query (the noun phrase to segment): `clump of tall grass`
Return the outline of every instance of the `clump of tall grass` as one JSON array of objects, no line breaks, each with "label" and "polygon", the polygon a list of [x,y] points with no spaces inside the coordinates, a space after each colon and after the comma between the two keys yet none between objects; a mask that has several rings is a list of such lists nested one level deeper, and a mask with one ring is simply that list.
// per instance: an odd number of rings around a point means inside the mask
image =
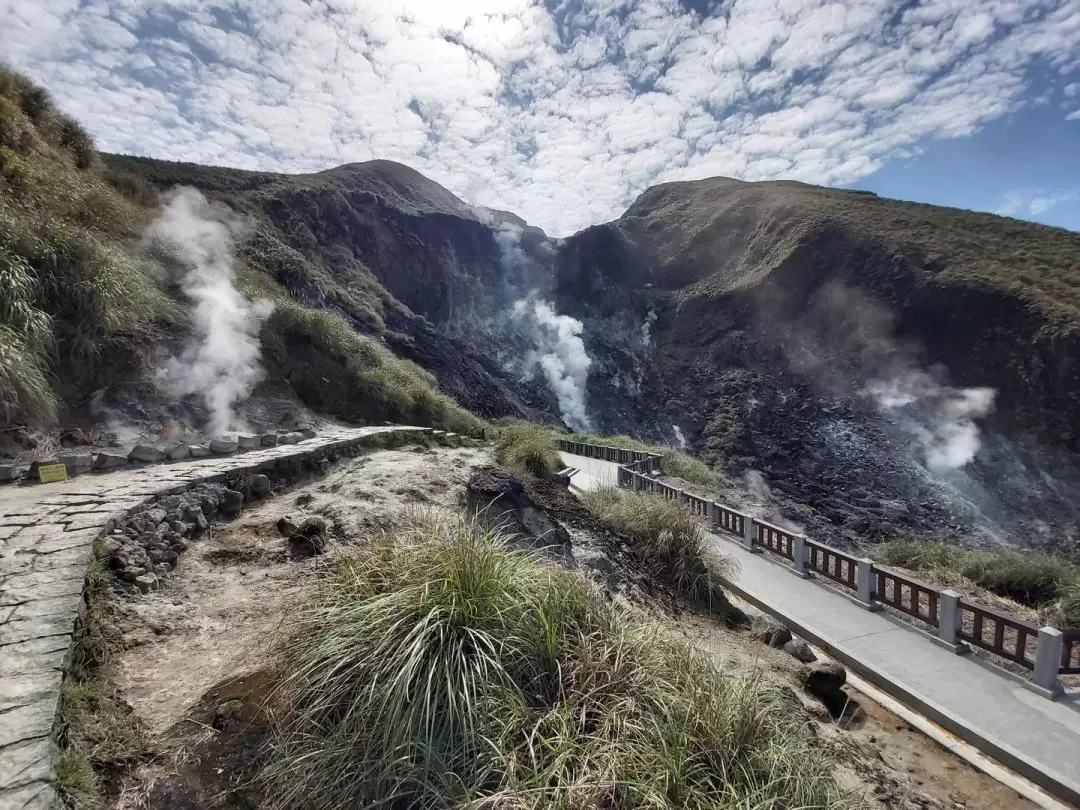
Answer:
[{"label": "clump of tall grass", "polygon": [[705,530],[700,518],[678,503],[651,493],[631,493],[612,488],[604,488],[586,492],[582,498],[586,506],[615,532],[631,539],[633,552],[651,580],[665,584],[692,601],[709,601],[721,593],[720,584],[735,573],[733,559],[708,550]]},{"label": "clump of tall grass", "polygon": [[960,586],[975,585],[1002,597],[1052,615],[1056,613],[1059,619],[1069,626],[1080,626],[1080,566],[1058,556],[1031,551],[967,549],[941,541],[922,541],[907,539],[898,539],[872,546],[869,554],[880,563],[908,568],[925,578],[946,584]]},{"label": "clump of tall grass", "polygon": [[519,475],[547,479],[564,466],[556,449],[555,440],[556,434],[550,429],[526,423],[507,425],[500,429],[495,441],[495,455],[498,462],[509,470]]},{"label": "clump of tall grass", "polygon": [[683,452],[670,447],[650,445],[628,436],[602,436],[591,434],[575,433],[571,438],[576,441],[624,448],[654,453],[662,456],[662,465],[665,475],[677,477],[695,485],[707,488],[715,488],[720,482],[720,476],[705,463]]},{"label": "clump of tall grass", "polygon": [[340,559],[325,576],[314,597],[290,618],[275,703],[276,735],[272,761],[265,774],[268,802],[273,808],[581,808],[592,807],[720,809],[852,806],[834,778],[835,761],[817,744],[792,694],[723,670],[606,601],[577,576],[510,549],[506,538],[451,517],[422,516]]}]

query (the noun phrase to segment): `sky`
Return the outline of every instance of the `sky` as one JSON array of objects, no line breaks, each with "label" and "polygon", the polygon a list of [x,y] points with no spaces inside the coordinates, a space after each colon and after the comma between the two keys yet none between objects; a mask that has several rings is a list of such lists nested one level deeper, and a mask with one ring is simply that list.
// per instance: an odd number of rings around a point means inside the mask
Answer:
[{"label": "sky", "polygon": [[103,150],[261,170],[305,173],[378,157],[406,163],[475,205],[510,210],[557,237],[615,218],[650,184],[720,175],[750,180],[787,179],[868,189],[887,196],[996,212],[1080,231],[1080,0],[591,0],[0,0],[0,58],[46,85],[61,108],[82,122]]}]

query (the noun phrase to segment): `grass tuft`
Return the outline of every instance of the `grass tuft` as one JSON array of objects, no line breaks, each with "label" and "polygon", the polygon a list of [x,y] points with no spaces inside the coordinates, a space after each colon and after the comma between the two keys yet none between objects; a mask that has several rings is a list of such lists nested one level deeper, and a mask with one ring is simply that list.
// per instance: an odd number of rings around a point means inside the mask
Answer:
[{"label": "grass tuft", "polygon": [[735,574],[733,558],[707,552],[705,529],[701,520],[682,505],[652,493],[633,493],[610,488],[588,491],[583,497],[584,504],[615,532],[632,539],[634,552],[650,579],[664,584],[693,601],[708,602],[721,593],[721,583]]},{"label": "grass tuft", "polygon": [[548,479],[564,466],[558,453],[555,448],[555,434],[549,429],[525,423],[520,423],[501,428],[495,442],[495,459],[504,467],[520,476]]},{"label": "grass tuft", "polygon": [[1080,628],[1080,567],[1064,558],[1039,552],[1004,550],[967,549],[941,541],[925,541],[898,539],[873,546],[869,552],[871,557],[884,564],[906,568],[925,578],[945,584],[963,587],[974,585],[1025,606],[1042,611],[1066,626]]},{"label": "grass tuft", "polygon": [[267,793],[273,808],[569,808],[622,807],[701,810],[853,807],[832,776],[836,763],[818,745],[792,694],[720,670],[708,660],[610,604],[575,575],[508,549],[506,537],[451,518],[429,514],[377,539],[334,564],[312,600],[291,616],[276,701],[276,735]]}]

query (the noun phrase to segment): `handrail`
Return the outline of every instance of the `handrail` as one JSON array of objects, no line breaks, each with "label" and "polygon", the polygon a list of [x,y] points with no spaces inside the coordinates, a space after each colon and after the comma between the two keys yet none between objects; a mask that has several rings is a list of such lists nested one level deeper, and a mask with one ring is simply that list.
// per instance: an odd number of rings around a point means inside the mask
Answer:
[{"label": "handrail", "polygon": [[795,572],[803,576],[820,575],[853,592],[857,600],[869,608],[881,603],[934,627],[938,638],[958,650],[968,643],[1033,671],[1035,688],[1053,698],[1060,692],[1059,675],[1080,673],[1080,629],[1059,630],[1034,624],[1008,613],[964,599],[949,590],[917,579],[898,570],[872,562],[734,508],[685,491],[657,479],[662,473],[662,456],[649,452],[559,439],[559,450],[619,464],[617,482],[620,488],[656,494],[682,504],[708,522],[712,531],[739,537],[751,552],[765,549],[791,562]]}]

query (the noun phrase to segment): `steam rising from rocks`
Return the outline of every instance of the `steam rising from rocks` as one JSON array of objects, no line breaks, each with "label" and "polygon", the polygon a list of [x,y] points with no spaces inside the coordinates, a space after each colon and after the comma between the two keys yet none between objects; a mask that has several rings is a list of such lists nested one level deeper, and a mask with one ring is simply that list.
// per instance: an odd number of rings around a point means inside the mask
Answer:
[{"label": "steam rising from rocks", "polygon": [[176,188],[166,194],[163,213],[148,229],[146,239],[172,252],[186,269],[179,285],[192,303],[192,333],[180,356],[169,358],[158,371],[157,383],[170,396],[201,395],[209,412],[209,428],[214,434],[226,432],[237,424],[236,407],[265,375],[260,360],[259,329],[273,309],[268,301],[250,301],[235,288],[232,249],[234,236],[243,231],[244,225],[226,206],[211,203],[199,192],[190,188]]},{"label": "steam rising from rocks", "polygon": [[900,416],[899,424],[915,436],[921,445],[927,466],[932,470],[941,471],[961,468],[974,459],[981,445],[979,427],[975,420],[986,416],[992,410],[996,391],[986,387],[958,389],[938,384],[927,372],[910,371],[893,379],[870,381],[866,392],[875,398],[881,410]]},{"label": "steam rising from rocks", "polygon": [[591,423],[587,415],[586,396],[588,372],[591,362],[581,337],[583,326],[582,322],[569,316],[557,314],[553,306],[546,300],[530,297],[514,302],[513,316],[529,329],[538,348],[529,354],[524,361],[526,371],[530,372],[538,367],[542,370],[557,399],[562,419],[572,428],[578,430],[591,430]]}]

